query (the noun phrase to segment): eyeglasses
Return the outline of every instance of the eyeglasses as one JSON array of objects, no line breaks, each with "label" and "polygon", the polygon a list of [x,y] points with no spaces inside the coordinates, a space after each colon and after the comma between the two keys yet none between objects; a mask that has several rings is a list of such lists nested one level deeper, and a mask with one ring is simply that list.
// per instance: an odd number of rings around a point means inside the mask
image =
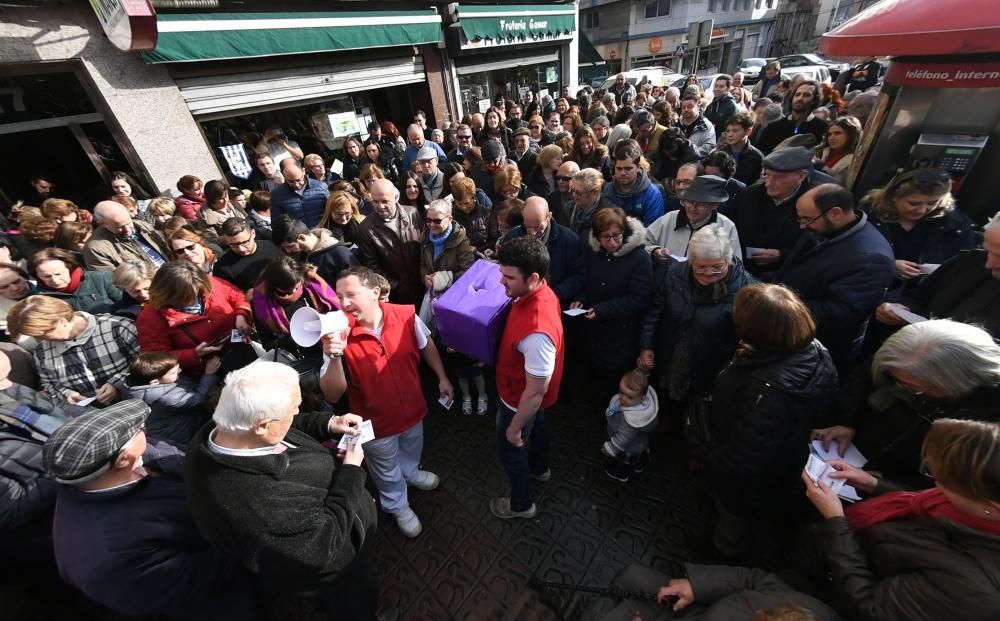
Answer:
[{"label": "eyeglasses", "polygon": [[348,218],[352,216],[354,212],[348,211],[344,211],[342,212],[331,212],[331,216],[335,217],[336,218]]},{"label": "eyeglasses", "polygon": [[555,179],[560,182],[567,182],[571,181],[573,177],[571,176],[557,176],[559,175],[555,176]]},{"label": "eyeglasses", "polygon": [[543,125],[533,124],[528,126],[531,129],[541,129]]},{"label": "eyeglasses", "polygon": [[186,246],[179,247],[174,249],[174,253],[177,255],[186,254],[192,254],[196,253],[194,249],[199,245],[197,243],[193,243]]},{"label": "eyeglasses", "polygon": [[706,267],[692,267],[692,272],[701,275],[705,275],[716,276],[724,274],[726,271],[726,267],[712,266]]},{"label": "eyeglasses", "polygon": [[803,217],[800,216],[796,218],[797,223],[802,227],[807,227],[825,215],[825,212],[813,218]]},{"label": "eyeglasses", "polygon": [[616,241],[620,241],[623,239],[623,235],[622,231],[617,233],[599,235],[598,238],[600,241],[605,242],[613,240]]},{"label": "eyeglasses", "polygon": [[244,248],[248,248],[253,241],[253,237],[251,236],[246,239],[246,240],[238,242],[226,243],[229,248],[234,250]]},{"label": "eyeglasses", "polygon": [[439,225],[440,224],[448,219],[448,217],[443,217],[445,218],[425,218],[425,223],[430,224],[435,224]]}]

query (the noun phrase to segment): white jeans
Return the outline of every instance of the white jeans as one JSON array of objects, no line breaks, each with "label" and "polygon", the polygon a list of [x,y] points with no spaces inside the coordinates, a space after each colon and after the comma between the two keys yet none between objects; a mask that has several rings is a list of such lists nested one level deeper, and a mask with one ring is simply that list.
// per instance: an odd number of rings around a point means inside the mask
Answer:
[{"label": "white jeans", "polygon": [[373,481],[379,491],[381,505],[383,510],[392,514],[398,513],[408,506],[407,482],[416,475],[422,454],[423,442],[422,420],[409,429],[399,434],[371,440],[363,446],[365,457],[364,462]]}]

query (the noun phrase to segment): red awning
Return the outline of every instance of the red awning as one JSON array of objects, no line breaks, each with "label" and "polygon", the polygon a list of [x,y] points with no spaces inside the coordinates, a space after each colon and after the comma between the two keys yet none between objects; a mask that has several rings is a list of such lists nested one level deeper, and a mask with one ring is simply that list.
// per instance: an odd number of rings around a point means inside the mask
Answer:
[{"label": "red awning", "polygon": [[929,56],[994,53],[1000,52],[1000,0],[883,0],[823,36],[820,45],[820,52],[831,57],[889,56]]}]

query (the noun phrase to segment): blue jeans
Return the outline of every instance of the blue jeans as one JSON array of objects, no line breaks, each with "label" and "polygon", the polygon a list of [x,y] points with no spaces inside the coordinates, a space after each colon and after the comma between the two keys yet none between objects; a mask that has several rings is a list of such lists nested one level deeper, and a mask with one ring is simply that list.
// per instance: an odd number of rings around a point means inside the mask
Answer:
[{"label": "blue jeans", "polygon": [[540,410],[523,426],[521,434],[525,445],[521,447],[516,447],[506,440],[506,431],[516,413],[501,402],[498,407],[496,426],[498,459],[506,471],[511,487],[510,495],[511,509],[515,511],[526,511],[533,505],[533,495],[531,485],[531,474],[541,475],[549,468],[550,444],[551,439],[548,421],[544,410]]}]

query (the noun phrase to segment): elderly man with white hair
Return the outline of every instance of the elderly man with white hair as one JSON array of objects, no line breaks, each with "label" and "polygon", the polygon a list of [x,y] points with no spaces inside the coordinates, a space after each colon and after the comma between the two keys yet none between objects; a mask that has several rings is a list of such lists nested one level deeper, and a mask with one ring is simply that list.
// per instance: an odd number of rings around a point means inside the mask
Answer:
[{"label": "elderly man with white hair", "polygon": [[425,146],[432,148],[435,152],[439,161],[446,161],[447,155],[440,145],[430,140],[426,139],[422,128],[416,124],[410,124],[407,129],[407,147],[404,152],[401,171],[411,171],[414,163],[416,161],[418,152]]},{"label": "elderly man with white hair", "polygon": [[113,272],[117,266],[127,259],[137,259],[151,266],[154,270],[167,261],[172,256],[163,237],[152,225],[140,220],[133,220],[125,206],[112,201],[101,201],[96,205],[94,213],[98,226],[83,248],[83,257],[87,270]]},{"label": "elderly man with white hair", "polygon": [[236,560],[259,579],[259,585],[274,596],[287,594],[317,597],[331,619],[373,619],[377,596],[371,547],[377,516],[374,500],[365,489],[366,474],[361,465],[365,456],[360,443],[349,443],[346,450],[336,456],[321,443],[339,434],[357,435],[362,418],[351,413],[336,417],[328,412],[298,414],[301,401],[298,373],[290,367],[275,362],[259,361],[229,374],[211,421],[198,432],[189,450],[185,466],[186,488],[191,510],[200,532],[222,553]]}]

